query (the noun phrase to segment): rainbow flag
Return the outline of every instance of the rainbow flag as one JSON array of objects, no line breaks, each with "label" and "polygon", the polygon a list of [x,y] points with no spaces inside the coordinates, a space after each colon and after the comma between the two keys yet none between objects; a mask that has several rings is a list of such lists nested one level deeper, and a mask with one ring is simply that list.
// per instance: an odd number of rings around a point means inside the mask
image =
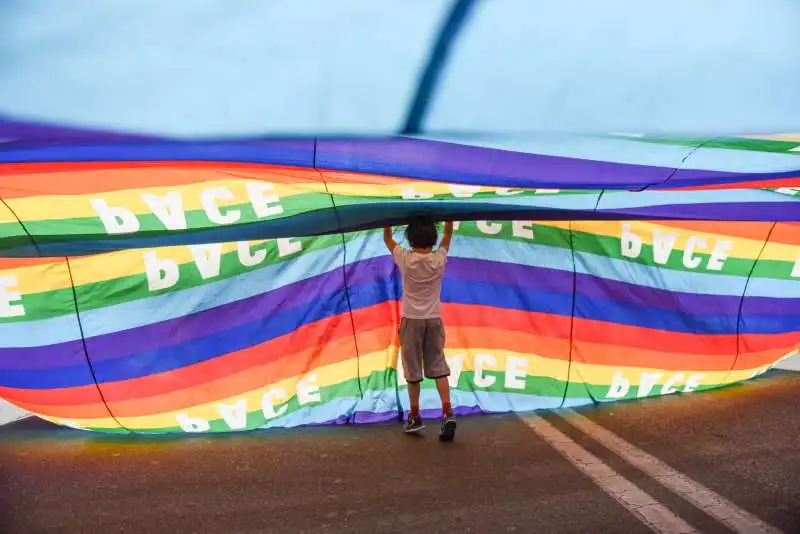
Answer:
[{"label": "rainbow flag", "polygon": [[[697,391],[754,378],[800,348],[800,161],[784,140],[747,139],[743,146],[705,146],[691,140],[607,136],[528,153],[418,139],[171,142],[147,140],[7,142],[0,151],[0,397],[54,423],[101,432],[225,432],[267,427],[384,421],[401,416],[408,408],[398,357],[400,279],[377,228],[420,213],[458,221],[443,286],[443,308],[454,405],[459,413],[517,412]],[[426,381],[422,401],[427,414],[439,413],[436,392]],[[698,166],[666,164],[688,149]],[[603,153],[608,143],[626,150]]]}]

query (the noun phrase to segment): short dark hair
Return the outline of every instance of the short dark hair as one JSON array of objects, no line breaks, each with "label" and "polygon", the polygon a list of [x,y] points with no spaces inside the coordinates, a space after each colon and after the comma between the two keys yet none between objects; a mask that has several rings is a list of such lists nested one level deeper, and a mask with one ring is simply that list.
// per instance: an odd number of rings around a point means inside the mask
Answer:
[{"label": "short dark hair", "polygon": [[405,233],[408,241],[411,247],[422,249],[433,248],[436,244],[438,240],[438,234],[436,226],[434,222],[423,220],[415,220],[410,223],[407,228]]}]

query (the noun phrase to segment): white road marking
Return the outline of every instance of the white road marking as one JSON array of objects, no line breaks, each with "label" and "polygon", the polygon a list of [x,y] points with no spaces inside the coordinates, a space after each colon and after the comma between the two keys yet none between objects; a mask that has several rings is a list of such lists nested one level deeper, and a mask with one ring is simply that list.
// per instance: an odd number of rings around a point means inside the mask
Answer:
[{"label": "white road marking", "polygon": [[698,531],[649,495],[620,475],[599,459],[584,449],[541,417],[534,415],[528,415],[521,420],[596,484],[652,530],[661,533],[697,533]]},{"label": "white road marking", "polygon": [[732,503],[713,491],[705,487],[651,455],[632,445],[603,427],[570,409],[566,409],[568,415],[562,418],[586,434],[590,437],[610,450],[635,467],[692,504],[736,532],[749,534],[758,533],[767,533],[778,534],[782,532]]}]

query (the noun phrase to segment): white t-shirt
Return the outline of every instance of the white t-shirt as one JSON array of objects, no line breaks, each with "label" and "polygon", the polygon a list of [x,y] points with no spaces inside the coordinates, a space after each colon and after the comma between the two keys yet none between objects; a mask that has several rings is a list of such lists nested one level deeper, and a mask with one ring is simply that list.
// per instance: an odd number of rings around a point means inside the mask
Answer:
[{"label": "white t-shirt", "polygon": [[418,253],[404,249],[398,244],[391,253],[402,275],[403,296],[402,305],[402,316],[411,319],[417,319],[440,318],[441,281],[447,260],[446,249],[440,248],[430,253]]}]

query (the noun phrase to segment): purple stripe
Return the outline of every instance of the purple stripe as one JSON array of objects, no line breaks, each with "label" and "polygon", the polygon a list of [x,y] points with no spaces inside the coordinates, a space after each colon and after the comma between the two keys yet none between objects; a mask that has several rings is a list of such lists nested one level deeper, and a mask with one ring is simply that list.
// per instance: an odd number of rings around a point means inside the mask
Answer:
[{"label": "purple stripe", "polygon": [[9,138],[19,141],[57,142],[74,141],[133,141],[147,139],[158,139],[158,137],[123,133],[78,127],[37,122],[16,120],[0,116],[0,138]]},{"label": "purple stripe", "polygon": [[[175,345],[226,330],[267,317],[286,309],[298,307],[313,301],[332,297],[337,291],[343,291],[343,279],[339,269],[316,277],[284,286],[278,289],[197,313],[158,323],[95,337],[87,338],[87,348],[93,362],[115,359],[137,353]],[[241,280],[231,279],[227,283],[241,283]],[[180,298],[180,294],[176,293],[176,298]]]},{"label": "purple stripe", "polygon": [[488,177],[490,184],[534,187],[538,184],[561,184],[564,188],[590,186],[635,187],[662,183],[673,173],[673,168],[580,159],[527,153],[426,140],[396,138],[390,139],[328,140],[322,139],[317,142],[317,167],[323,169],[347,170],[367,173],[396,175],[402,170],[405,175],[437,181],[448,181],[461,174],[462,181],[470,183]]},{"label": "purple stripe", "polygon": [[59,344],[34,347],[10,348],[0,348],[0,370],[48,369],[78,365],[88,365],[83,345],[80,339]]},{"label": "purple stripe", "polygon": [[597,298],[608,299],[644,307],[649,309],[656,308],[671,310],[678,310],[689,315],[705,315],[738,313],[741,296],[699,294],[673,291],[602,278],[597,276],[585,274],[578,274],[576,284],[576,298]]},{"label": "purple stripe", "polygon": [[572,293],[573,277],[573,271],[555,269],[477,259],[450,257],[446,272],[446,278],[455,278],[467,281],[485,282],[505,285],[528,289]]},{"label": "purple stripe", "polygon": [[[354,423],[359,424],[380,423],[398,419],[398,413],[395,409],[394,411],[377,412],[365,411],[356,411],[352,419]],[[461,406],[457,405],[453,407],[453,411],[456,416],[462,416],[477,415],[485,413],[490,413],[481,409],[480,406]],[[423,419],[434,420],[440,418],[442,414],[441,409],[423,409],[420,413]],[[407,417],[408,411],[403,411],[403,418]],[[390,394],[394,396],[394,390],[390,390]]]}]

